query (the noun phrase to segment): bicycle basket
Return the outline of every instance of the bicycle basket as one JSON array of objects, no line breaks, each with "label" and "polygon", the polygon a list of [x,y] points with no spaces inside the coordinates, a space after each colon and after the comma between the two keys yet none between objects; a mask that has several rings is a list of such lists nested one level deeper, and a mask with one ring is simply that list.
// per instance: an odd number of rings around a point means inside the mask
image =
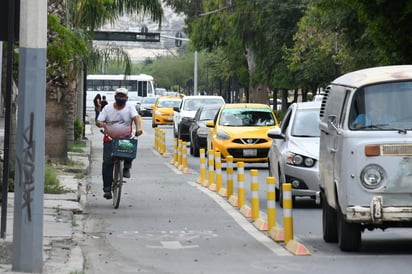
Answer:
[{"label": "bicycle basket", "polygon": [[135,159],[136,158],[137,146],[137,139],[114,139],[112,143],[112,156],[115,157],[131,159]]}]

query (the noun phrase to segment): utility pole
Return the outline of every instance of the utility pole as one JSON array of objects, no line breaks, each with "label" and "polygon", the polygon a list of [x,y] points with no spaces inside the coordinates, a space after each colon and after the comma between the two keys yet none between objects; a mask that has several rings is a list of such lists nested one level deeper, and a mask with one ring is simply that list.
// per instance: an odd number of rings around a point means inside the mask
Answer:
[{"label": "utility pole", "polygon": [[198,53],[199,52],[195,51],[194,56],[194,95],[198,95]]},{"label": "utility pole", "polygon": [[19,272],[30,272],[41,273],[43,266],[43,221],[44,185],[45,143],[46,60],[47,38],[47,0],[21,0],[20,9],[20,37],[19,60],[19,86],[16,152],[15,191],[13,237],[13,249],[12,270]]}]

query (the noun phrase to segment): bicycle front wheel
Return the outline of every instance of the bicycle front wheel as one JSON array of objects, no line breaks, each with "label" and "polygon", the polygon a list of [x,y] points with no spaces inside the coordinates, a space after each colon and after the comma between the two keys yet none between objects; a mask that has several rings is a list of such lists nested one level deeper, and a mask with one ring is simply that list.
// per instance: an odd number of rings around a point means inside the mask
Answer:
[{"label": "bicycle front wheel", "polygon": [[114,169],[114,173],[112,185],[113,199],[113,206],[116,210],[119,206],[120,202],[122,185],[123,181],[123,166],[124,164],[123,160],[119,159],[115,161]]}]

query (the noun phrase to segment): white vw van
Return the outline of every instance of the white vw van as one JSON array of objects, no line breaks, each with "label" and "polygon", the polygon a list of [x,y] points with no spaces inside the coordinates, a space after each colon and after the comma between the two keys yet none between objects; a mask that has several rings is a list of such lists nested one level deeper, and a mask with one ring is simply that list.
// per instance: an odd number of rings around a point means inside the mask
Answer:
[{"label": "white vw van", "polygon": [[320,112],[320,153],[319,157],[320,197],[322,204],[323,237],[326,242],[337,242],[342,251],[355,251],[361,248],[361,233],[366,229],[372,230],[377,228],[384,229],[390,227],[412,227],[412,65],[369,68],[349,73],[334,80],[326,90]]}]

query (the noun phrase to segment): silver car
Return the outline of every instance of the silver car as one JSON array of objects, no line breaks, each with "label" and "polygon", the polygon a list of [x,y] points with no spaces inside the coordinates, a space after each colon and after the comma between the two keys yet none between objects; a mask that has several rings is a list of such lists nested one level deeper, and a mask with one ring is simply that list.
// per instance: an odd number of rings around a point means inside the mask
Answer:
[{"label": "silver car", "polygon": [[269,176],[275,177],[276,183],[276,200],[279,201],[281,207],[283,207],[283,201],[282,183],[292,183],[292,200],[297,196],[308,196],[314,199],[316,198],[316,194],[319,190],[319,174],[318,169],[320,132],[319,125],[319,114],[321,102],[306,102],[302,103],[294,103],[289,107],[279,128],[275,128],[268,131],[268,136],[274,139],[268,155],[269,160],[268,162]]}]

